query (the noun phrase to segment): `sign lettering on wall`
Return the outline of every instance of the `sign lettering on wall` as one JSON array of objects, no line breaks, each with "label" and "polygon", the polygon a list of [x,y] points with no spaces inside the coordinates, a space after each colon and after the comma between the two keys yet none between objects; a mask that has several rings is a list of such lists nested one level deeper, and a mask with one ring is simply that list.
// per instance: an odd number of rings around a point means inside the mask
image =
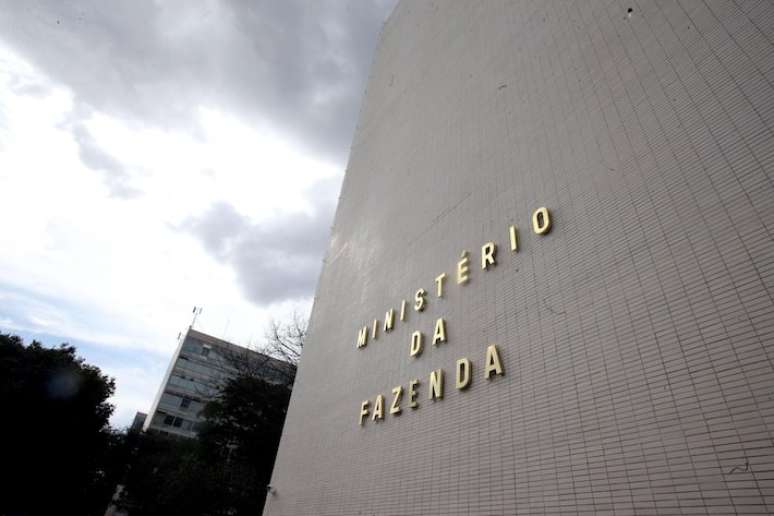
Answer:
[{"label": "sign lettering on wall", "polygon": [[[464,357],[456,360],[453,379],[447,380],[445,372],[441,367],[430,372],[425,385],[418,379],[411,379],[404,385],[394,386],[387,397],[381,393],[372,399],[364,400],[359,407],[359,423],[362,427],[369,419],[374,422],[383,421],[385,417],[401,414],[404,408],[416,409],[420,407],[421,389],[425,388],[427,400],[435,401],[443,398],[447,382],[454,382],[454,389],[462,391],[470,387],[473,382],[473,365],[470,359]],[[423,288],[418,288],[409,304],[404,298],[397,312],[392,306],[386,313],[383,320],[376,318],[356,330],[356,346],[357,350],[365,350],[369,344],[392,331],[397,324],[406,322],[409,309],[421,313],[427,306],[431,295]],[[455,269],[448,274],[444,271],[434,278],[435,298],[442,298],[448,283],[464,286],[469,283],[473,268],[478,267],[486,273],[497,265],[498,246],[493,240],[483,244],[476,258],[480,258],[480,263],[474,263],[470,253],[465,249],[461,253]],[[447,321],[443,318],[438,318],[433,326],[432,336],[417,330],[412,332],[407,350],[409,359],[416,360],[428,346],[433,347],[447,343]],[[484,354],[482,379],[490,381],[505,373],[497,343],[488,344]],[[534,211],[531,218],[531,229],[534,234],[542,236],[548,234],[552,227],[551,213],[547,208],[541,207]],[[519,230],[514,224],[508,227],[508,242],[511,253],[519,253]]]}]

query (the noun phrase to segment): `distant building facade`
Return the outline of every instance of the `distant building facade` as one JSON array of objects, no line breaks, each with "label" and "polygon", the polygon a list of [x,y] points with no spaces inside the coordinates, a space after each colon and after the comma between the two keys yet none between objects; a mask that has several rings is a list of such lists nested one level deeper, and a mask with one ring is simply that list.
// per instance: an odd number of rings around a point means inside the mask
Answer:
[{"label": "distant building facade", "polygon": [[153,405],[143,425],[143,430],[182,437],[195,437],[203,418],[201,414],[205,404],[217,394],[219,387],[239,372],[240,368],[251,368],[258,371],[269,381],[276,381],[276,371],[288,366],[285,363],[262,354],[189,328],[185,335],[180,341],[171,361]]},{"label": "distant building facade", "polygon": [[147,419],[147,414],[139,411],[136,413],[132,423],[130,427],[130,431],[136,432],[141,431]]}]

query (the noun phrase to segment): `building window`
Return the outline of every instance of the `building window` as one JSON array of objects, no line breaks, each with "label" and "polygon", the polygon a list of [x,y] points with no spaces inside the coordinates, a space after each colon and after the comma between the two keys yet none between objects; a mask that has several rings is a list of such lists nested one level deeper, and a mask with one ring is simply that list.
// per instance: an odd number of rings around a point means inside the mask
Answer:
[{"label": "building window", "polygon": [[163,424],[167,426],[171,426],[173,423],[175,418],[174,417],[170,415],[166,415],[164,419]]},{"label": "building window", "polygon": [[192,400],[189,398],[182,398],[181,402],[180,403],[180,407],[184,409],[188,409],[190,407],[191,403]]},{"label": "building window", "polygon": [[210,346],[204,345],[201,350],[201,355],[206,358],[207,357],[209,356],[211,350]]}]

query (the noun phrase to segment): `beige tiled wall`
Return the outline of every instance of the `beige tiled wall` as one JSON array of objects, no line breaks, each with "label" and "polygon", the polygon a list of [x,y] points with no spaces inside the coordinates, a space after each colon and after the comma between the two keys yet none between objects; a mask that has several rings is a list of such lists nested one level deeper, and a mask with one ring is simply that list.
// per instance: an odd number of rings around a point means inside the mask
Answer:
[{"label": "beige tiled wall", "polygon": [[[385,26],[363,104],[302,361],[265,510],[266,515],[356,515],[745,513],[774,513],[774,92],[774,2],[763,1],[503,1],[403,1]],[[360,404],[420,378],[419,408],[380,421],[358,426]],[[420,286],[429,291],[428,307],[357,350],[357,329],[412,297]],[[410,359],[409,340],[414,329],[430,335],[437,317],[447,320],[448,341]],[[463,286],[447,280],[444,298],[436,298],[434,278],[443,271],[452,277],[462,250],[472,252],[471,280]],[[494,342],[501,352],[505,376],[483,380],[485,349]],[[468,391],[454,389],[454,364],[462,356],[472,360],[474,380]],[[530,214],[541,205],[551,209],[554,227],[547,236],[530,232]],[[439,367],[446,371],[445,398],[427,401],[428,374]],[[478,252],[489,239],[499,244],[496,268],[481,272]],[[509,251],[508,225],[520,227],[520,252]]]}]

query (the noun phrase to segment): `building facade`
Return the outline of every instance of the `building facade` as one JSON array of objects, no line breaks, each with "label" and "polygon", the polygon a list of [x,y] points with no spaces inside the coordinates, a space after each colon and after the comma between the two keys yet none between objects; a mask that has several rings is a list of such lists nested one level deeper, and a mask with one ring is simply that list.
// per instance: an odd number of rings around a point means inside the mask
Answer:
[{"label": "building facade", "polygon": [[147,418],[147,414],[139,411],[137,411],[134,418],[132,423],[129,429],[132,432],[137,432],[142,431],[144,425]]},{"label": "building facade", "polygon": [[242,367],[257,368],[268,381],[278,381],[275,374],[276,368],[286,367],[286,364],[262,354],[189,328],[180,340],[151,409],[143,424],[143,430],[181,437],[195,437],[199,426],[203,420],[201,412],[207,402],[218,393],[218,389],[230,378],[234,377]]},{"label": "building facade", "polygon": [[774,5],[771,1],[538,1],[402,1],[385,25],[371,71],[331,236],[264,515],[642,514],[774,513]]}]

